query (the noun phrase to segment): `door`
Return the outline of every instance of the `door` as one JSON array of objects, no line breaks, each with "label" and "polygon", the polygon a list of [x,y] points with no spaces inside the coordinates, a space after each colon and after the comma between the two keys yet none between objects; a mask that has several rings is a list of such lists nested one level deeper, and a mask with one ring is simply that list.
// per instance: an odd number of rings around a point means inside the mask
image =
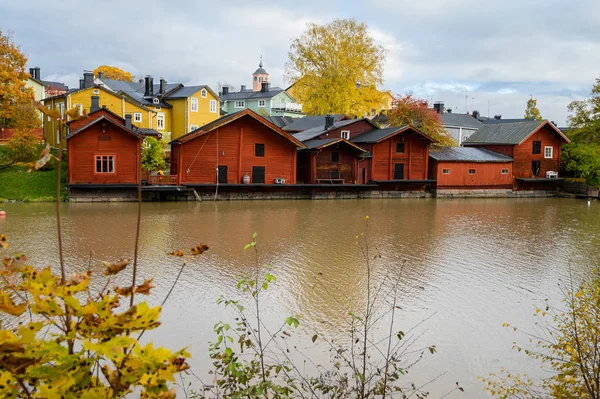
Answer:
[{"label": "door", "polygon": [[360,183],[365,184],[367,183],[367,170],[366,168],[362,168],[362,182]]},{"label": "door", "polygon": [[394,175],[393,179],[396,180],[403,180],[404,178],[404,165],[403,163],[401,164],[394,164]]},{"label": "door", "polygon": [[219,165],[218,168],[218,183],[221,184],[226,184],[227,182],[228,166],[224,165]]},{"label": "door", "polygon": [[253,166],[252,171],[252,183],[265,183],[265,167],[263,166]]},{"label": "door", "polygon": [[532,175],[535,176],[539,176],[540,174],[540,161],[538,160],[534,160],[536,161],[532,161]]}]

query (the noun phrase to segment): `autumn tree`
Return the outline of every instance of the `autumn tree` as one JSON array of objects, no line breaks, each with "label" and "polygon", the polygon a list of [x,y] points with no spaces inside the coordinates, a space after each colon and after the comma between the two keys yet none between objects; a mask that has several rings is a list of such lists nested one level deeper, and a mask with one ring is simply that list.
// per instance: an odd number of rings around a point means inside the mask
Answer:
[{"label": "autumn tree", "polygon": [[286,78],[293,85],[292,89],[294,97],[303,104],[303,109],[307,114],[319,115],[331,113],[341,113],[361,117],[370,113],[374,109],[379,109],[384,99],[384,93],[377,89],[382,85],[385,56],[385,51],[382,46],[375,44],[366,24],[360,23],[353,19],[338,19],[326,25],[309,23],[305,32],[300,37],[293,40],[289,52],[289,59],[286,65]]},{"label": "autumn tree", "polygon": [[102,65],[98,67],[92,71],[97,78],[99,72],[103,73],[104,78],[115,80],[120,80],[129,82],[133,82],[133,77],[130,73],[123,70],[117,67],[106,65]]},{"label": "autumn tree", "polygon": [[525,119],[542,120],[543,120],[543,118],[538,108],[537,107],[537,100],[533,98],[530,98],[527,102],[526,108],[524,116]]},{"label": "autumn tree", "polygon": [[30,89],[26,88],[25,84],[29,76],[25,68],[27,59],[21,51],[20,47],[13,42],[11,35],[5,35],[0,29],[0,120],[4,120],[12,118],[16,111],[15,106],[26,100],[31,100],[33,95]]},{"label": "autumn tree", "polygon": [[397,98],[393,101],[393,106],[388,115],[390,126],[400,126],[411,125],[436,140],[435,146],[451,146],[455,145],[453,138],[448,134],[443,126],[440,115],[433,109],[428,107],[428,103],[424,100],[415,98],[410,92],[403,97]]},{"label": "autumn tree", "polygon": [[163,155],[163,146],[162,142],[156,139],[151,137],[144,138],[144,143],[142,153],[142,165],[144,169],[153,171],[157,170],[161,170],[165,168],[165,161]]},{"label": "autumn tree", "polygon": [[38,154],[39,150],[38,145],[41,139],[35,136],[35,129],[39,128],[40,122],[38,111],[34,106],[32,101],[25,99],[15,104],[14,109],[15,111],[13,116],[10,120],[9,126],[16,130],[7,143],[10,159],[15,162],[28,162],[34,160]]}]

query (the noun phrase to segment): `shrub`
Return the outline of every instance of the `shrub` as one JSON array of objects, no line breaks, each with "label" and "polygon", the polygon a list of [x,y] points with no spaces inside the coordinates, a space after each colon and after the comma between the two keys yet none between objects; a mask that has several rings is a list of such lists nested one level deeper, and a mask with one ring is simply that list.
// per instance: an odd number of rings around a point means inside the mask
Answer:
[{"label": "shrub", "polygon": [[33,135],[30,130],[17,130],[13,136],[7,141],[7,147],[10,159],[14,162],[34,162],[39,154],[38,147],[38,138]]},{"label": "shrub", "polygon": [[152,171],[164,169],[166,164],[163,155],[163,143],[151,137],[148,137],[144,139],[144,144],[142,152],[142,165],[145,170],[152,170]]}]

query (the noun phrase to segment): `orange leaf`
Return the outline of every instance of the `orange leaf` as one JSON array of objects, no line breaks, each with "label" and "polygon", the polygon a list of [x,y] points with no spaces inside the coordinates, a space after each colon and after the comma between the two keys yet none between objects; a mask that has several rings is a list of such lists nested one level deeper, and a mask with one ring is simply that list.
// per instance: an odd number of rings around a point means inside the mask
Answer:
[{"label": "orange leaf", "polygon": [[210,248],[206,245],[202,244],[200,245],[198,245],[190,249],[191,254],[193,255],[197,255],[201,254]]},{"label": "orange leaf", "polygon": [[118,273],[126,268],[129,263],[129,259],[125,260],[123,260],[123,259],[119,261],[114,263],[107,262],[103,262],[104,266],[106,266],[106,270],[104,271],[104,275],[108,276],[109,275],[113,275]]}]

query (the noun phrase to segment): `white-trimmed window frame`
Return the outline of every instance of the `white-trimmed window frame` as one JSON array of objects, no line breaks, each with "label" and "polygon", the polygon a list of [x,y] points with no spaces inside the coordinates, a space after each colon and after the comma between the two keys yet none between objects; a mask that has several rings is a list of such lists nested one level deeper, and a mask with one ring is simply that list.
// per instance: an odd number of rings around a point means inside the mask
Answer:
[{"label": "white-trimmed window frame", "polygon": [[450,173],[450,169],[447,168],[443,168],[442,170],[442,174],[445,175],[449,175]]},{"label": "white-trimmed window frame", "polygon": [[234,103],[234,108],[245,108],[246,106],[246,102],[243,100],[236,100]]},{"label": "white-trimmed window frame", "polygon": [[259,108],[263,108],[266,107],[266,100],[258,100],[258,106]]},{"label": "white-trimmed window frame", "polygon": [[194,130],[198,129],[198,125],[190,125],[190,132],[194,131]]},{"label": "white-trimmed window frame", "polygon": [[501,170],[501,174],[509,174],[509,170],[508,168],[504,168]]},{"label": "white-trimmed window frame", "polygon": [[201,96],[202,98],[206,98],[207,96],[207,91],[206,89],[202,89],[201,92]]},{"label": "white-trimmed window frame", "polygon": [[157,130],[164,130],[165,128],[165,114],[163,113],[157,113],[157,118],[156,122]]},{"label": "white-trimmed window frame", "polygon": [[159,98],[154,98],[153,100],[153,104],[159,104],[160,102]]},{"label": "white-trimmed window frame", "polygon": [[553,146],[544,146],[544,158],[547,159],[552,159],[553,157]]},{"label": "white-trimmed window frame", "polygon": [[143,119],[142,113],[136,112],[135,114],[134,112],[133,121],[136,123],[142,123],[142,117]]},{"label": "white-trimmed window frame", "polygon": [[217,104],[216,100],[211,99],[209,102],[209,111],[212,113],[217,113]]},{"label": "white-trimmed window frame", "polygon": [[350,138],[350,131],[348,130],[341,130],[341,138],[347,140],[351,139]]},{"label": "white-trimmed window frame", "polygon": [[198,98],[192,97],[191,99],[190,108],[191,112],[198,112]]}]

